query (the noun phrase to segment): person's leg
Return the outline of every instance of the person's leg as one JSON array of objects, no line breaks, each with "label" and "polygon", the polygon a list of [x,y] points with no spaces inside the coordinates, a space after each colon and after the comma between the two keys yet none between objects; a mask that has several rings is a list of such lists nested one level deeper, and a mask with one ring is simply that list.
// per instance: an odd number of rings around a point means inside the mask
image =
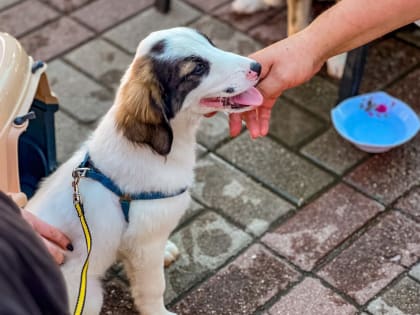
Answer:
[{"label": "person's leg", "polygon": [[46,315],[60,315],[69,314],[66,291],[63,278],[58,268],[42,242],[29,225],[21,216],[19,208],[4,193],[0,192],[0,306],[0,315],[24,315],[28,314],[35,315],[39,314]]}]

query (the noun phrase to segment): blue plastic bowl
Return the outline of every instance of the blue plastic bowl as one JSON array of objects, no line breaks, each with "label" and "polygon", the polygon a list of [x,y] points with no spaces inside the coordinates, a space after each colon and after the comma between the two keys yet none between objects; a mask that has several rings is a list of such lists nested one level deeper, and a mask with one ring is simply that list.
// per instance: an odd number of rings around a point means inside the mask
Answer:
[{"label": "blue plastic bowl", "polygon": [[405,103],[383,92],[376,92],[365,94],[347,99],[334,108],[331,113],[333,124],[339,134],[362,150],[371,153],[378,153],[387,151],[410,140],[416,135],[420,128],[420,120],[416,113]]}]

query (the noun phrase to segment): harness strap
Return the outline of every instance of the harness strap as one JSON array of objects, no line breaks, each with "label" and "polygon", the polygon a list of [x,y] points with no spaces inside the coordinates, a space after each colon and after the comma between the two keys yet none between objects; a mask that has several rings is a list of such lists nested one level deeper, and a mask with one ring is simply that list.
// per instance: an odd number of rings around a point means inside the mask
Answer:
[{"label": "harness strap", "polygon": [[85,158],[78,167],[85,170],[83,178],[84,177],[90,178],[97,181],[109,190],[111,191],[119,197],[119,200],[126,222],[129,222],[129,213],[130,205],[131,201],[142,200],[152,200],[169,198],[177,196],[183,193],[187,190],[187,187],[181,189],[173,193],[168,194],[161,192],[142,192],[135,194],[127,194],[121,191],[121,190],[112,180],[112,179],[103,174],[99,169],[95,167],[94,163],[91,161],[89,153],[86,153]]}]

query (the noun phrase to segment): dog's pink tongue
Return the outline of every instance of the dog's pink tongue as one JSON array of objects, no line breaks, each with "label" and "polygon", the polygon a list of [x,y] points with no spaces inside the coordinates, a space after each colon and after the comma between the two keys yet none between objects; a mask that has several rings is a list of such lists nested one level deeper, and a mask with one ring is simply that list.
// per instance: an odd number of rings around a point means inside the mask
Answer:
[{"label": "dog's pink tongue", "polygon": [[232,97],[231,99],[234,103],[244,105],[253,106],[257,106],[261,105],[263,101],[263,97],[261,93],[254,87],[252,87],[240,94]]}]

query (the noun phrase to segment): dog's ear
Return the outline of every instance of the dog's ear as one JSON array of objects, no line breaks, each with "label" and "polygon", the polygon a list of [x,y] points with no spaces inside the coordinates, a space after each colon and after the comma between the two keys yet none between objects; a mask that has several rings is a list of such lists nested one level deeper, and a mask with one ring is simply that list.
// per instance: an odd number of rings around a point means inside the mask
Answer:
[{"label": "dog's ear", "polygon": [[156,152],[161,155],[168,155],[171,149],[173,138],[173,133],[166,114],[164,101],[162,95],[162,89],[157,78],[155,77],[151,60],[147,58],[139,58],[133,62],[122,80],[122,84],[117,94],[117,98],[116,102],[118,107],[116,117],[117,129],[121,130],[125,137],[129,140],[137,144],[147,144]]}]

